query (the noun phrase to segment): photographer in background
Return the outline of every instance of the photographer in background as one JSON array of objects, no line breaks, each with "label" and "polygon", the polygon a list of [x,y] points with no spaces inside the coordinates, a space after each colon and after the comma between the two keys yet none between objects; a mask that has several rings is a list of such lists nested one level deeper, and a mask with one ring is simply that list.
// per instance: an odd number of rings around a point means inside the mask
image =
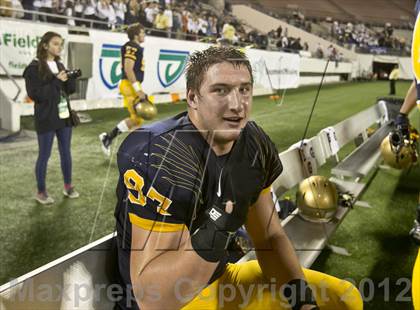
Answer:
[{"label": "photographer in background", "polygon": [[35,198],[40,204],[50,204],[54,203],[54,199],[48,195],[46,188],[46,176],[48,160],[50,156],[55,134],[57,137],[61,163],[61,167],[64,179],[64,186],[63,193],[66,197],[73,198],[79,197],[79,193],[74,188],[71,183],[72,163],[70,147],[71,143],[72,127],[68,102],[68,95],[74,92],[76,84],[74,78],[70,78],[67,74],[64,66],[60,61],[60,56],[63,46],[63,39],[58,33],[52,32],[48,32],[43,35],[37,47],[37,56],[25,69],[23,75],[25,79],[27,94],[34,102],[34,115],[35,127],[38,139],[39,151],[35,169],[38,191]]}]

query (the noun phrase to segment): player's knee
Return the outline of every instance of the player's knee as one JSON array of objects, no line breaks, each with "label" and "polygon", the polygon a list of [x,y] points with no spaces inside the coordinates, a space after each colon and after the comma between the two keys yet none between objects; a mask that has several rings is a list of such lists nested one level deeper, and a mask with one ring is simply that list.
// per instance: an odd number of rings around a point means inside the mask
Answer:
[{"label": "player's knee", "polygon": [[319,305],[331,305],[338,306],[342,309],[353,310],[359,310],[363,309],[363,301],[360,293],[353,283],[349,281],[341,279],[316,271],[305,269],[303,269],[305,276],[316,296],[317,301]]},{"label": "player's knee", "polygon": [[135,97],[131,96],[124,96],[124,100],[126,105],[129,106],[129,105],[133,105],[134,101],[135,101]]},{"label": "player's knee", "polygon": [[135,91],[132,86],[131,83],[127,80],[122,80],[119,87],[120,92],[124,97],[128,97],[135,96]]},{"label": "player's knee", "polygon": [[363,300],[359,291],[356,287],[355,285],[348,281],[344,280],[338,279],[339,281],[338,285],[335,286],[335,290],[340,299],[340,300],[346,307],[346,309],[359,310],[363,309]]}]

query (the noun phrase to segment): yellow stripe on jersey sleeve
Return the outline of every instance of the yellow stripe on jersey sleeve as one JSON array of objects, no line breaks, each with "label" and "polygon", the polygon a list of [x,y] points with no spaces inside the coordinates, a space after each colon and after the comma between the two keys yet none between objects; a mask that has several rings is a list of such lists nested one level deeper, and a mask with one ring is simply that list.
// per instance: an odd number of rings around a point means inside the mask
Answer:
[{"label": "yellow stripe on jersey sleeve", "polygon": [[129,218],[131,223],[142,229],[151,231],[156,232],[175,232],[183,230],[187,230],[187,227],[183,224],[179,224],[160,222],[142,218],[132,213],[129,213]]},{"label": "yellow stripe on jersey sleeve", "polygon": [[260,195],[265,194],[271,191],[271,185],[263,189],[260,193]]},{"label": "yellow stripe on jersey sleeve", "polygon": [[136,60],[136,56],[132,54],[128,53],[127,52],[124,56],[125,58],[129,58],[135,61]]}]

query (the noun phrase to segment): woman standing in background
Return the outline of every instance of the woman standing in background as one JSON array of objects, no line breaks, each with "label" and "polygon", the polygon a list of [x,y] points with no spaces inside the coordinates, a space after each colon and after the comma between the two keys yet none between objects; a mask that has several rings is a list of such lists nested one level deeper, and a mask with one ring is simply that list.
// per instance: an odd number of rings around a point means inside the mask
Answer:
[{"label": "woman standing in background", "polygon": [[43,35],[37,47],[37,56],[25,69],[23,75],[25,79],[27,94],[34,102],[34,115],[35,127],[38,139],[39,151],[35,169],[38,191],[35,198],[40,204],[50,204],[54,203],[54,199],[48,195],[46,188],[46,178],[47,166],[55,136],[57,136],[59,150],[61,162],[61,167],[64,179],[64,186],[63,193],[66,197],[73,198],[79,197],[79,193],[74,188],[71,183],[72,165],[70,146],[71,142],[72,128],[67,100],[68,95],[75,91],[75,79],[69,79],[64,66],[60,61],[60,55],[62,51],[63,40],[61,36],[54,32],[48,32]]}]

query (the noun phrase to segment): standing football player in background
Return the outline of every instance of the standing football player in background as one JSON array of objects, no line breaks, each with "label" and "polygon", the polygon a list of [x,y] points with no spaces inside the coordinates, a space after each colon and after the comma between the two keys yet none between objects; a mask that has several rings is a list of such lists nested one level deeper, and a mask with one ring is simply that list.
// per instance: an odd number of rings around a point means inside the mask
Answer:
[{"label": "standing football player in background", "polygon": [[396,86],[396,82],[399,78],[399,70],[398,65],[395,65],[393,69],[389,75],[390,87],[390,91],[389,95],[395,95],[396,91],[395,86]]},{"label": "standing football player in background", "polygon": [[121,47],[122,67],[122,79],[119,86],[120,92],[123,96],[124,107],[127,108],[130,115],[129,117],[121,121],[108,133],[104,132],[99,135],[103,152],[106,156],[110,156],[110,149],[113,139],[121,133],[129,131],[134,129],[140,127],[144,120],[144,119],[137,114],[135,104],[140,101],[151,100],[153,99],[147,96],[143,91],[141,83],[143,82],[144,76],[144,49],[140,45],[144,40],[145,32],[143,26],[138,23],[129,26],[127,30],[129,41]]}]

